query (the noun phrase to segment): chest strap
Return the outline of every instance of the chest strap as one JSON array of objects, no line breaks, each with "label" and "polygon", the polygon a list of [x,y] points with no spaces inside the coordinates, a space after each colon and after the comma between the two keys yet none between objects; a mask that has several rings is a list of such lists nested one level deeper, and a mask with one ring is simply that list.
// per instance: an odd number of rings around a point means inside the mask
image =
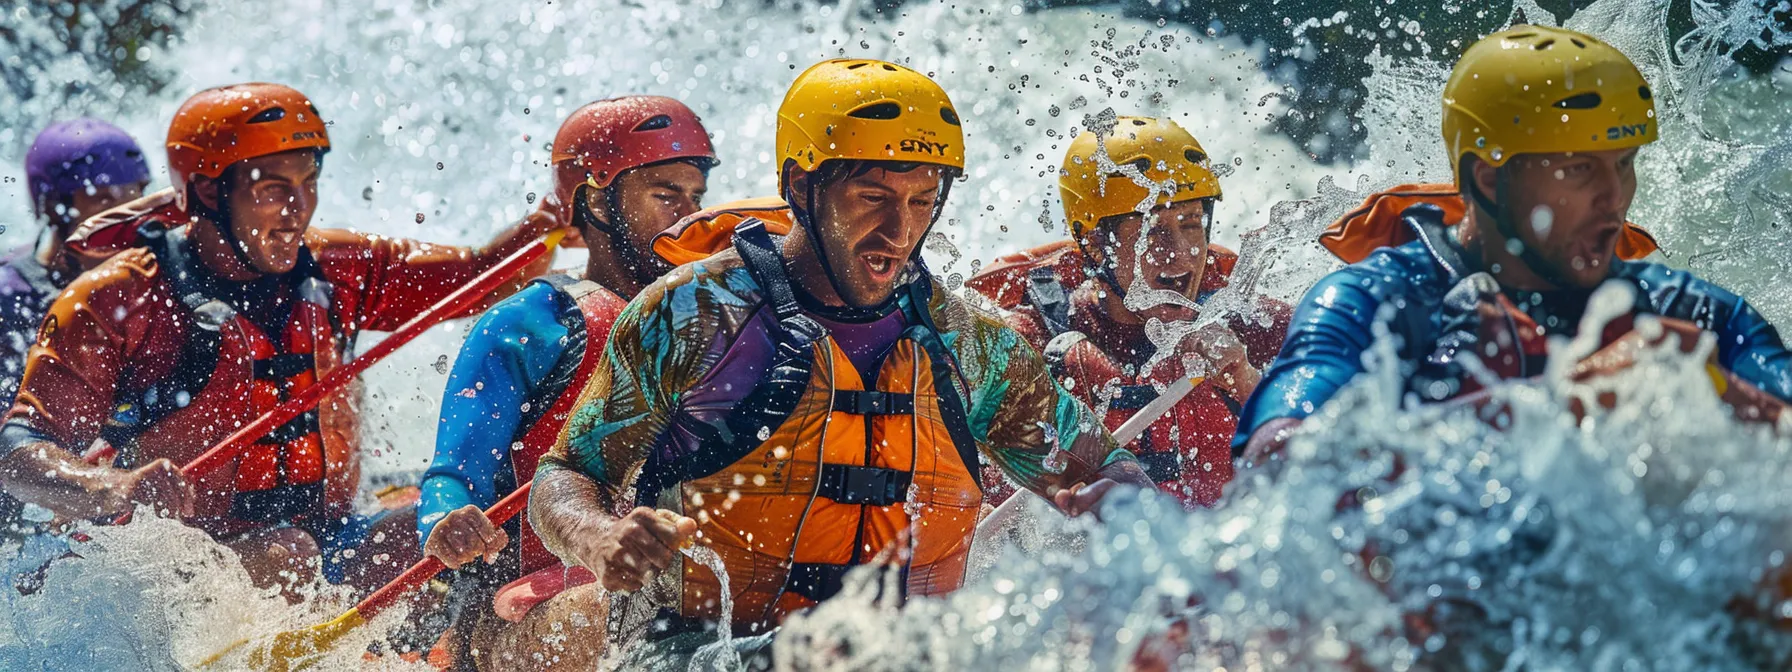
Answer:
[{"label": "chest strap", "polygon": [[1026,295],[1040,314],[1048,332],[1048,336],[1054,337],[1070,331],[1068,312],[1070,303],[1068,293],[1059,278],[1053,266],[1043,266],[1030,269],[1027,275],[1027,283]]},{"label": "chest strap", "polygon": [[834,411],[862,415],[912,415],[914,411],[914,395],[907,393],[894,393],[878,391],[838,390],[834,395],[832,407]]}]

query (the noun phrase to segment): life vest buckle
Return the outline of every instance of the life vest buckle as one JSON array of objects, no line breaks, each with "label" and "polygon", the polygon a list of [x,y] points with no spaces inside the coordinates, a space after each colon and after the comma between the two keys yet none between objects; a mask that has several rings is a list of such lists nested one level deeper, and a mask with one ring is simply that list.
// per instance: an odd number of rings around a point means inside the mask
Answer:
[{"label": "life vest buckle", "polygon": [[785,338],[778,339],[780,347],[786,356],[799,357],[807,354],[812,345],[828,336],[828,330],[817,321],[803,314],[792,314],[780,318],[779,324]]},{"label": "life vest buckle", "polygon": [[833,411],[859,415],[912,415],[914,411],[914,395],[906,393],[893,393],[878,391],[836,390],[833,399]]},{"label": "life vest buckle", "polygon": [[887,506],[906,501],[908,488],[912,480],[912,473],[887,468],[832,464],[824,464],[821,470],[818,494],[840,504],[857,505]]}]

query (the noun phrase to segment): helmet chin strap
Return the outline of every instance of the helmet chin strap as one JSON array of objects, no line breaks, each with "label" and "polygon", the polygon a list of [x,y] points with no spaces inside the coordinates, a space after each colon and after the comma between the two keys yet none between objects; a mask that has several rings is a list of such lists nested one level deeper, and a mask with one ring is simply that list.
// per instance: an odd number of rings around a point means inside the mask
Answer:
[{"label": "helmet chin strap", "polygon": [[[811,208],[816,201],[818,194],[818,185],[812,179],[804,181],[806,198],[801,206],[786,196],[793,218],[805,230],[809,246],[815,252],[829,285],[845,306],[836,314],[857,318],[877,317],[888,313],[890,307],[898,298],[898,292],[872,307],[859,307],[851,304],[822,242]],[[953,176],[942,172],[941,183],[929,224],[905,263],[914,262],[926,273],[922,255],[927,237],[937,223],[950,192]],[[802,296],[814,297],[812,293],[799,286],[793,288]]]},{"label": "helmet chin strap", "polygon": [[[641,252],[629,241],[621,225],[611,223],[597,217],[588,206],[589,190],[593,188],[588,184],[578,186],[575,191],[573,204],[575,224],[602,232],[609,239],[611,249],[631,276],[644,285],[652,282],[652,278],[641,278],[644,268]],[[613,216],[618,219],[622,218],[619,196],[613,183],[604,190],[606,203]]]},{"label": "helmet chin strap", "polygon": [[1559,289],[1566,289],[1574,287],[1556,266],[1542,256],[1535,247],[1525,242],[1519,235],[1515,212],[1498,204],[1510,201],[1510,180],[1503,166],[1496,170],[1496,200],[1488,198],[1471,179],[1466,181],[1467,190],[1477,206],[1492,215],[1498,231],[1506,241],[1518,243],[1521,248],[1517,256],[1524,265],[1540,278]]}]

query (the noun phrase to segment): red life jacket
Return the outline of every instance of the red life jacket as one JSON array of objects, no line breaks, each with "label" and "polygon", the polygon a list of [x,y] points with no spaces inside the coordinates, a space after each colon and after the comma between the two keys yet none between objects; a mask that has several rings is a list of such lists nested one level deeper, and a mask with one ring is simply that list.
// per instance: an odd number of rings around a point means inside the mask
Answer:
[{"label": "red life jacket", "polygon": [[[124,451],[195,431],[213,434],[223,422],[231,431],[267,412],[316,382],[319,365],[332,366],[345,359],[350,346],[329,310],[331,287],[318,271],[308,249],[303,249],[289,289],[291,308],[278,334],[271,334],[215,296],[196,274],[197,264],[180,242],[185,230],[172,232],[152,222],[138,232],[138,240],[152,253],[190,315],[192,326],[182,347],[181,363],[171,376],[136,389],[122,390],[101,434],[109,444]],[[199,475],[197,486],[202,494],[228,495],[228,507],[221,506],[222,497],[203,497],[197,517],[205,528],[222,533],[252,528],[255,524],[345,513],[351,502],[340,495],[327,502],[326,486],[331,470],[345,467],[327,453],[317,411],[313,409],[276,428],[243,450],[237,458],[217,472]]]},{"label": "red life jacket", "polygon": [[[540,460],[555,444],[570,415],[576,408],[582,392],[602,359],[605,344],[614,321],[627,302],[593,281],[577,279],[565,274],[555,274],[536,279],[562,293],[579,310],[583,325],[574,341],[580,347],[567,349],[548,376],[545,390],[558,392],[558,396],[532,423],[525,422],[510,456],[515,481],[518,485],[532,481]],[[525,516],[519,516],[519,556],[520,576],[558,565],[559,558],[547,550]]]},{"label": "red life jacket", "polygon": [[[1174,376],[1157,376],[1149,380],[1127,373],[1129,363],[1101,350],[1078,328],[1094,331],[1088,321],[1102,319],[1081,313],[1101,310],[1073,299],[1073,291],[1089,278],[1086,259],[1072,241],[1067,240],[1001,257],[966,281],[966,285],[1017,314],[1011,323],[1036,319],[1045,328],[1016,328],[1043,353],[1054,374],[1091,408],[1105,410],[1104,425],[1113,432],[1159,394],[1153,383],[1168,384]],[[1239,400],[1230,399],[1212,383],[1202,383],[1127,446],[1163,490],[1178,497],[1187,506],[1213,504],[1232,475],[1229,443],[1236,427]],[[1265,299],[1260,309],[1271,318],[1267,327],[1249,319],[1230,319],[1228,325],[1244,340],[1252,365],[1262,367],[1272,359],[1286,334],[1289,306]],[[1203,298],[1227,286],[1239,257],[1224,247],[1210,244],[1199,294]],[[992,486],[992,502],[1008,496],[1003,479],[985,478]]]}]

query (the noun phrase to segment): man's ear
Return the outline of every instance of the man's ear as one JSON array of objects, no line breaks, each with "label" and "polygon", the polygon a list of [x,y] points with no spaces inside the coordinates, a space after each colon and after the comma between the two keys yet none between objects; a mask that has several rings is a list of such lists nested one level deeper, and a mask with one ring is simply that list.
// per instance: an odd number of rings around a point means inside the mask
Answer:
[{"label": "man's ear", "polygon": [[190,192],[207,210],[216,211],[219,205],[221,184],[220,180],[201,175],[193,175],[190,179]]},{"label": "man's ear", "polygon": [[794,161],[789,161],[783,168],[785,180],[787,187],[784,197],[790,200],[790,205],[808,212],[812,204],[806,202],[798,203],[798,199],[806,198],[809,193],[810,182],[813,178],[811,173],[800,169]]},{"label": "man's ear", "polygon": [[1466,161],[1467,175],[1479,192],[1491,200],[1497,192],[1498,172],[1499,169],[1478,158],[1471,155]]}]

